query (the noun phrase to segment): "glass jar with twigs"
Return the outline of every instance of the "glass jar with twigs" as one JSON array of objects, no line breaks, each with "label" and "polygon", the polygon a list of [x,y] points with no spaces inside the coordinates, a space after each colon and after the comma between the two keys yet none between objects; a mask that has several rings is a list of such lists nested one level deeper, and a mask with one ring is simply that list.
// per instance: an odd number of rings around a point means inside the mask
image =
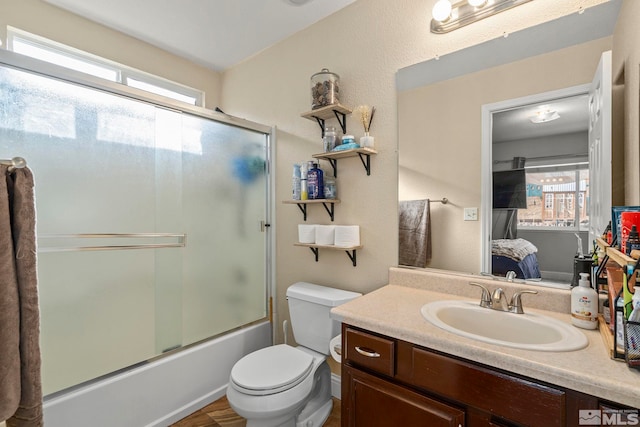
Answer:
[{"label": "glass jar with twigs", "polygon": [[360,138],[360,146],[366,148],[374,148],[374,138],[369,134],[373,118],[375,114],[376,108],[374,107],[370,107],[367,105],[360,105],[354,109],[354,113],[357,120],[362,124],[364,131],[364,136]]}]

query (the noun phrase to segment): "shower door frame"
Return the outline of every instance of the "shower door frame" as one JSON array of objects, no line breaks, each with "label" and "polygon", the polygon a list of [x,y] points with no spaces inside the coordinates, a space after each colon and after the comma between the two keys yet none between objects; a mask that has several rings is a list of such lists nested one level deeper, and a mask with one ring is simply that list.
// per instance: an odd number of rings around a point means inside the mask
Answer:
[{"label": "shower door frame", "polygon": [[[264,274],[266,291],[265,300],[265,309],[267,313],[265,317],[222,333],[191,344],[185,345],[173,351],[156,356],[153,360],[172,354],[217,337],[261,322],[268,321],[273,325],[275,321],[275,310],[272,303],[272,297],[275,293],[275,234],[276,230],[275,219],[275,174],[271,172],[275,169],[275,141],[276,127],[265,125],[168,98],[118,83],[110,81],[13,52],[0,49],[0,65],[22,71],[110,93],[146,103],[153,106],[187,114],[263,134],[266,138],[266,175],[267,179],[265,215],[263,231],[265,235],[265,270]],[[274,342],[275,331],[272,325],[271,338],[271,343]],[[55,396],[66,391],[62,390],[51,395]]]}]

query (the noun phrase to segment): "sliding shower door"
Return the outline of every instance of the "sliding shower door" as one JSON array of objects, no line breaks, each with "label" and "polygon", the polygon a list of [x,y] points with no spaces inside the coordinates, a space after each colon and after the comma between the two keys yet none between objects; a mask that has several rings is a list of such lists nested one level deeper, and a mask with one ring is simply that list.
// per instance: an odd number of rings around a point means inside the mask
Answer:
[{"label": "sliding shower door", "polygon": [[168,351],[202,340],[267,317],[267,235],[261,225],[267,218],[268,181],[266,173],[269,134],[215,121],[205,116],[178,110],[12,68],[0,67],[0,158],[24,157],[35,174],[38,242],[38,267],[41,313],[41,337],[44,391],[46,395],[144,361]]}]

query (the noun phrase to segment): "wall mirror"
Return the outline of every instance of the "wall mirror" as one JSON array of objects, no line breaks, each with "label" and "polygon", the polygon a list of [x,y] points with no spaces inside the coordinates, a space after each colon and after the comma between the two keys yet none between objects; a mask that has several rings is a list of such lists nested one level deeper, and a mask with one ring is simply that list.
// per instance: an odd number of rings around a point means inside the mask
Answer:
[{"label": "wall mirror", "polygon": [[[513,34],[399,70],[397,75],[399,139],[399,198],[401,206],[412,200],[430,200],[431,256],[427,267],[477,274],[491,272],[494,268],[491,255],[492,240],[525,240],[537,248],[536,257],[543,282],[568,284],[572,281],[573,263],[580,240],[584,254],[589,253],[589,200],[609,216],[612,190],[611,181],[598,178],[611,173],[591,167],[599,176],[590,180],[588,131],[590,106],[589,90],[603,53],[611,50],[613,33],[621,2],[611,1]],[[514,207],[502,206],[493,210],[493,173],[505,172],[502,180],[513,188],[519,169],[524,171],[524,206],[519,208],[520,216],[514,217]],[[535,114],[543,122],[533,134],[531,119]],[[593,191],[593,180],[604,186]],[[447,197],[449,204],[432,203]],[[548,120],[555,112],[562,119]],[[602,226],[599,219],[592,224],[597,229]],[[514,250],[520,252],[526,249],[518,246]],[[540,277],[530,277],[538,284]]]}]

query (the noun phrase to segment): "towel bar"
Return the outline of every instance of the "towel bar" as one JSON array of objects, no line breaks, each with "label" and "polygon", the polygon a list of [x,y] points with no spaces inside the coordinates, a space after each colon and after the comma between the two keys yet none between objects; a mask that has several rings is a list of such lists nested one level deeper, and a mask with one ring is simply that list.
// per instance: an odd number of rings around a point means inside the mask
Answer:
[{"label": "towel bar", "polygon": [[439,200],[435,200],[427,199],[427,200],[432,203],[439,203],[446,204],[448,203],[448,199],[447,198],[443,198]]}]

